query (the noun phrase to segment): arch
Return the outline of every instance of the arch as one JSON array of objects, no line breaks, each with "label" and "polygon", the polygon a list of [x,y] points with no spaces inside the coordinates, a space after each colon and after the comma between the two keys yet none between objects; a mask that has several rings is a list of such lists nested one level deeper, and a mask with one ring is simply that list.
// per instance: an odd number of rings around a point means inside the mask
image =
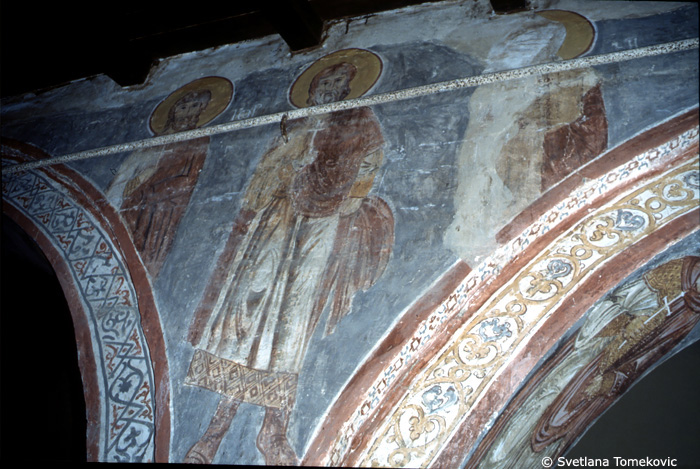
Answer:
[{"label": "arch", "polygon": [[[3,459],[20,461],[26,454],[32,454],[38,463],[55,459],[74,462],[86,461],[88,450],[86,409],[73,322],[63,291],[55,272],[38,246],[13,220],[2,214],[2,285],[0,319],[0,356],[2,375],[0,396],[3,429],[12,429],[4,432],[0,441]],[[37,429],[37,422],[60,422],[61,432],[51,432],[51,438],[40,438]],[[41,441],[42,452],[34,454],[37,441]]]},{"label": "arch", "polygon": [[[683,343],[677,346],[678,351],[669,353],[649,373],[644,375],[592,424],[565,454],[567,459],[586,457],[591,459],[604,458],[612,462],[615,457],[631,457],[642,452],[652,458],[674,458],[679,465],[696,464],[700,461],[700,448],[695,443],[700,440],[700,427],[696,426],[700,418],[700,404],[695,397],[700,394],[700,374],[687,371],[700,369],[700,340],[687,344]],[[668,415],[674,415],[673,425],[657,425]],[[655,402],[654,406],[649,406],[648,402]]]},{"label": "arch", "polygon": [[[688,336],[700,319],[699,296],[697,282],[700,271],[700,259],[692,245],[698,241],[696,236],[690,242],[691,256],[676,252],[657,262],[647,265],[609,292],[592,308],[569,336],[563,337],[550,356],[533,373],[514,394],[491,428],[484,432],[483,439],[474,446],[466,467],[492,467],[495,463],[494,458],[516,465],[538,462],[545,456],[555,460],[571,447],[573,442],[634,383],[665,357],[692,341]],[[503,448],[502,441],[508,441],[510,448]]]},{"label": "arch", "polygon": [[[418,466],[433,464],[455,466],[461,463],[493,416],[494,409],[501,409],[522,381],[549,349],[604,292],[643,265],[655,254],[697,229],[697,188],[698,112],[695,108],[639,135],[579,169],[547,192],[500,232],[498,240],[502,247],[480,265],[462,269],[464,276],[456,278],[445,275],[451,284],[451,293],[426,304],[418,322],[404,317],[367,359],[355,376],[363,376],[363,371],[372,370],[372,375],[351,380],[335,401],[324,421],[319,425],[303,463],[317,465],[392,464]],[[468,404],[452,408],[451,424],[441,420],[445,415],[432,414],[422,398],[427,396],[430,373],[449,373],[448,368],[438,369],[433,365],[446,353],[458,354],[458,345],[472,340],[474,353],[487,351],[474,349],[480,326],[488,328],[490,333],[519,339],[516,347],[498,359],[502,366],[479,382],[474,399]],[[534,323],[523,329],[514,318],[506,324],[493,322],[496,316],[487,316],[489,306],[510,315],[518,303],[495,304],[509,284],[517,291],[517,282],[546,287],[548,280],[562,291]],[[622,234],[635,232],[635,236],[617,236],[622,241],[613,250],[601,249],[593,268],[577,265],[568,273],[563,265],[550,264],[567,234],[578,228],[580,237],[596,231],[596,222],[611,228],[603,236],[612,236],[615,229]],[[630,223],[638,222],[639,208],[629,201],[646,190],[644,197],[664,197],[665,183],[678,184],[689,194],[683,209],[661,223],[648,213],[641,231],[635,231]],[[415,435],[432,442],[421,446],[413,445]],[[574,242],[571,238],[565,248],[571,250]],[[445,385],[439,392],[448,392],[449,386]],[[577,257],[569,252],[570,261]]]},{"label": "arch", "polygon": [[[72,314],[79,350],[79,362],[83,378],[88,418],[88,459],[95,461],[168,461],[170,430],[170,396],[168,367],[160,321],[146,272],[119,217],[93,185],[69,168],[58,166],[21,172],[2,178],[3,209],[40,247],[56,271]],[[3,165],[50,157],[44,151],[26,144],[8,139],[2,145]]]}]

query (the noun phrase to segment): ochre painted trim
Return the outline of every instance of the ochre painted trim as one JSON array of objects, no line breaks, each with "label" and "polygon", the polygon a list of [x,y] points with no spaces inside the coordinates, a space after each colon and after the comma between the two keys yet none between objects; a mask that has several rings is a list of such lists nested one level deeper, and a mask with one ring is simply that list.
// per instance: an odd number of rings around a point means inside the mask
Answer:
[{"label": "ochre painted trim", "polygon": [[507,367],[503,371],[494,381],[485,397],[471,410],[470,415],[458,428],[453,437],[443,448],[440,454],[433,462],[434,467],[459,467],[475,443],[496,409],[504,409],[511,397],[516,394],[526,378],[546,354],[577,321],[603,296],[627,277],[648,263],[654,257],[699,228],[700,209],[694,209],[659,229],[615,256],[615,262],[609,262],[604,264],[578,286],[575,292],[564,299],[537,332],[519,352],[509,358]]}]

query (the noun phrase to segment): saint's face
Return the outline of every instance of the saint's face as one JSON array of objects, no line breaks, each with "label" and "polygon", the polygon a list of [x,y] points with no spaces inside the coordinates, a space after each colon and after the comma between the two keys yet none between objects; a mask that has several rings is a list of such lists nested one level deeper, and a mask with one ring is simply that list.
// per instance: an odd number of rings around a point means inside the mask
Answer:
[{"label": "saint's face", "polygon": [[196,128],[199,118],[201,114],[207,106],[207,100],[201,99],[196,99],[194,100],[181,100],[176,103],[173,110],[173,120],[171,126],[174,131],[179,131],[190,130]]},{"label": "saint's face", "polygon": [[346,96],[349,83],[349,78],[344,70],[337,70],[321,78],[318,82],[316,88],[311,91],[313,104],[325,104],[341,100]]}]

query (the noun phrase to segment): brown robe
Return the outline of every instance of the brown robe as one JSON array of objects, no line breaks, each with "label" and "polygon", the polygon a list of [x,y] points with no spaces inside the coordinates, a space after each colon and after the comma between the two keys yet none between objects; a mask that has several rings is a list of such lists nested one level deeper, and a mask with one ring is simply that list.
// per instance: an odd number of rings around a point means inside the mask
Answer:
[{"label": "brown robe", "polygon": [[[200,386],[255,404],[280,407],[288,405],[296,390],[296,377],[291,385],[289,377],[299,372],[307,346],[326,304],[330,305],[329,328],[349,311],[353,294],[372,285],[386,267],[393,243],[393,216],[387,204],[377,197],[366,197],[372,180],[360,176],[369,159],[381,149],[383,139],[377,119],[368,107],[336,112],[318,119],[302,119],[289,123],[289,142],[280,139],[263,157],[249,185],[243,206],[194,317],[188,339],[197,349],[186,383]],[[352,197],[363,199],[349,214],[343,210]],[[223,369],[236,379],[220,378]],[[365,187],[365,193],[358,197],[358,185]],[[292,173],[286,166],[301,164]],[[247,381],[236,378],[245,374]]]},{"label": "brown robe", "polygon": [[150,177],[124,198],[120,211],[132,233],[134,243],[152,278],[157,276],[172,245],[178,225],[186,209],[205,160],[209,144],[209,137],[205,137],[184,142],[165,145],[154,173]]},{"label": "brown robe", "polygon": [[[612,337],[611,342],[589,363],[579,371],[549,406],[539,420],[531,436],[531,446],[534,452],[540,452],[553,443],[562,440],[554,458],[565,451],[573,441],[639,377],[651,366],[671,350],[693,329],[700,319],[700,293],[697,288],[700,271],[700,257],[689,256],[663,265],[646,275],[645,280],[653,291],[660,291],[652,281],[655,273],[676,272],[676,278],[666,275],[663,286],[674,286],[684,293],[668,305],[668,310],[663,309],[652,317],[641,316],[635,317],[627,313],[620,314],[598,334],[602,337]],[[662,305],[662,295],[658,294]]]},{"label": "brown robe", "polygon": [[586,93],[582,100],[582,116],[575,121],[546,133],[543,145],[545,155],[542,169],[541,190],[544,192],[605,151],[607,147],[608,127],[604,102],[600,85],[597,85]]}]

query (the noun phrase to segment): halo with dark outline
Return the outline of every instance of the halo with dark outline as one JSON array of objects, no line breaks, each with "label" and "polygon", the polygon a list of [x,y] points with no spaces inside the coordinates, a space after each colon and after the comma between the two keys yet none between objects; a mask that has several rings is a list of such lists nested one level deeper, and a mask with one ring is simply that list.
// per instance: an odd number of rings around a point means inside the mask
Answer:
[{"label": "halo with dark outline", "polygon": [[165,127],[170,109],[181,97],[190,92],[201,89],[208,89],[211,93],[211,100],[198,120],[197,127],[202,127],[208,123],[224,111],[232,100],[233,94],[233,84],[226,78],[215,76],[210,76],[198,79],[191,82],[174,91],[157,106],[153,112],[150,119],[149,124],[151,130],[155,135],[160,135],[165,131]]},{"label": "halo with dark outline", "polygon": [[309,96],[309,87],[314,77],[320,72],[330,66],[343,62],[353,64],[357,69],[357,73],[350,84],[350,94],[344,99],[353,99],[363,95],[374,86],[381,74],[383,65],[381,59],[373,52],[363,49],[357,49],[353,48],[336,51],[319,59],[312,64],[298,77],[290,88],[289,97],[291,104],[298,108],[309,106],[308,100]]},{"label": "halo with dark outline", "polygon": [[580,14],[566,10],[544,10],[536,12],[538,15],[550,20],[561,23],[566,29],[566,35],[565,39],[557,53],[563,59],[571,59],[582,55],[590,50],[594,42],[595,36],[595,29],[589,20]]}]

